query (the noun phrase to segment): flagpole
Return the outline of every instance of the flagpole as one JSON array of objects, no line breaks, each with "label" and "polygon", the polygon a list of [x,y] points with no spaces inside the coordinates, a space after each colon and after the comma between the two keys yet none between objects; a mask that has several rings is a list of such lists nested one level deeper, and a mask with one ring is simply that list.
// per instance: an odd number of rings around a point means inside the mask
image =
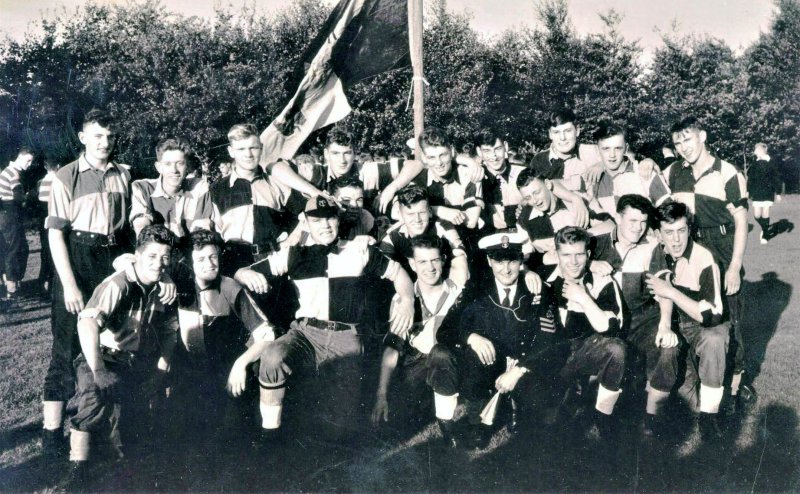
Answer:
[{"label": "flagpole", "polygon": [[[409,30],[409,45],[410,55],[413,71],[413,93],[414,137],[418,138],[424,130],[424,84],[423,57],[423,0],[408,0]],[[415,157],[419,158],[419,146],[415,146]]]}]

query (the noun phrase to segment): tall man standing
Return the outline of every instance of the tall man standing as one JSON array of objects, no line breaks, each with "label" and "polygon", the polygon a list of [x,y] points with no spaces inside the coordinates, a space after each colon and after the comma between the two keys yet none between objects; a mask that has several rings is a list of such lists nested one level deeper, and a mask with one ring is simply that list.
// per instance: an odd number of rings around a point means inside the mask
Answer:
[{"label": "tall man standing", "polygon": [[49,231],[50,248],[57,274],[52,289],[53,303],[51,320],[53,336],[51,358],[44,384],[43,403],[44,425],[43,445],[47,453],[57,453],[63,440],[62,425],[64,404],[74,393],[74,373],[72,362],[80,351],[77,330],[77,315],[84,307],[86,299],[105,277],[113,272],[112,261],[125,250],[122,240],[126,226],[130,201],[130,174],[126,168],[110,161],[116,140],[114,121],[108,113],[97,109],[87,112],[78,136],[85,149],[78,159],[60,169],[52,182],[48,216],[45,223]]},{"label": "tall man standing", "polygon": [[2,270],[5,274],[6,299],[14,299],[17,295],[18,285],[24,276],[26,267],[29,250],[25,236],[25,229],[22,214],[22,204],[25,198],[25,192],[20,179],[20,174],[30,168],[34,158],[33,153],[28,147],[21,147],[15,160],[0,173],[0,251],[2,255],[3,263]]},{"label": "tall man standing", "polygon": [[[732,330],[730,349],[733,358],[730,407],[725,413],[733,412],[744,403],[738,396],[745,368],[745,357],[741,327],[742,300],[739,296],[744,269],[742,263],[746,247],[748,230],[747,211],[748,195],[744,176],[731,164],[711,154],[706,144],[707,134],[702,125],[695,117],[689,116],[675,123],[671,129],[672,140],[682,160],[669,166],[664,173],[675,200],[684,203],[695,216],[696,241],[711,252],[724,275],[724,287]],[[743,391],[744,400],[753,396],[753,387],[745,385]]]},{"label": "tall man standing", "polygon": [[753,207],[755,220],[761,226],[760,243],[767,244],[770,237],[770,208],[775,200],[780,201],[780,180],[778,171],[771,161],[766,143],[758,143],[753,150],[757,161],[747,169],[747,183]]}]

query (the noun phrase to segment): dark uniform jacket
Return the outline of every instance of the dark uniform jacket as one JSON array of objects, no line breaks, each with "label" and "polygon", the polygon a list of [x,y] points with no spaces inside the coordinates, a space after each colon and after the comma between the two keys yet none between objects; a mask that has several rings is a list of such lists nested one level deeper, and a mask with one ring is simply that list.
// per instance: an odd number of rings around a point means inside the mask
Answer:
[{"label": "dark uniform jacket", "polygon": [[520,360],[518,365],[525,367],[526,362],[531,362],[555,344],[563,339],[554,322],[554,307],[547,297],[535,297],[527,290],[524,280],[520,277],[512,307],[508,308],[502,306],[494,283],[489,284],[480,295],[464,308],[457,327],[441,327],[438,337],[440,343],[468,348],[467,339],[473,332],[492,341],[498,357],[506,356]]}]

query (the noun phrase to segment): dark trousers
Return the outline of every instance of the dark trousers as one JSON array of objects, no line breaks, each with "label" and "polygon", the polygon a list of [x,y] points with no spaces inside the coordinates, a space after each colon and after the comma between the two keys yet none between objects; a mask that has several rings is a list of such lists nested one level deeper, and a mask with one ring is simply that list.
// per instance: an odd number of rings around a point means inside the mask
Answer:
[{"label": "dark trousers", "polygon": [[[737,293],[726,297],[728,318],[730,322],[730,340],[728,352],[729,367],[736,373],[745,371],[745,353],[741,327],[741,319],[743,308],[740,289]],[[700,229],[697,234],[697,242],[709,250],[719,265],[722,283],[724,286],[725,274],[733,256],[734,230],[732,225],[723,232],[718,228],[708,228]],[[740,277],[744,280],[744,267],[740,272]],[[722,287],[724,293],[725,287]]]},{"label": "dark trousers", "polygon": [[40,285],[46,282],[50,283],[52,289],[52,284],[54,272],[54,268],[50,248],[48,229],[42,226],[39,230],[40,242],[41,246],[40,253],[40,269],[38,277],[38,281]]},{"label": "dark trousers", "polygon": [[598,376],[599,383],[605,388],[611,391],[619,390],[624,376],[626,361],[626,348],[624,342],[618,338],[594,334],[589,336],[570,340],[571,355],[560,372],[561,378],[568,383],[579,377]]},{"label": "dark trousers", "polygon": [[628,333],[627,340],[631,345],[639,358],[644,358],[647,379],[653,389],[665,392],[670,392],[676,383],[679,371],[679,359],[681,351],[681,345],[670,348],[663,348],[655,346],[655,339],[657,334],[660,314],[657,309],[653,310],[633,319]]},{"label": "dark trousers", "polygon": [[3,271],[8,281],[18,282],[23,279],[27,265],[29,249],[26,239],[23,219],[17,206],[9,202],[5,202],[0,210],[0,250],[3,261]]},{"label": "dark trousers", "polygon": [[119,452],[122,444],[130,442],[139,437],[139,429],[148,427],[152,418],[151,407],[159,385],[159,376],[156,367],[158,355],[138,356],[133,365],[105,361],[106,369],[119,377],[120,381],[113,393],[106,395],[101,395],[95,382],[93,374],[83,355],[79,355],[74,362],[77,380],[78,411],[70,420],[71,428],[80,431],[94,433],[107,433],[111,443]]},{"label": "dark trousers", "polygon": [[[53,282],[52,297],[51,329],[53,337],[50,360],[44,383],[43,401],[67,401],[74,395],[75,379],[73,361],[80,352],[80,345],[77,333],[77,315],[69,313],[64,302],[64,291],[59,277],[55,276]],[[84,303],[88,302],[95,288],[109,275],[113,273],[112,262],[123,251],[118,247],[107,247],[87,245],[70,238],[67,245],[72,268],[77,284],[83,295]]]}]

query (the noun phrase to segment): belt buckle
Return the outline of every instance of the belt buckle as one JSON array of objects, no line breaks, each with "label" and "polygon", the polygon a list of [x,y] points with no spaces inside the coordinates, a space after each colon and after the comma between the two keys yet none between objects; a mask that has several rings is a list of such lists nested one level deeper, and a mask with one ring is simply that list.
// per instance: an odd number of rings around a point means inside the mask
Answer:
[{"label": "belt buckle", "polygon": [[113,246],[117,245],[115,233],[110,233],[112,234],[107,235],[106,239],[107,241],[107,245],[109,246]]},{"label": "belt buckle", "polygon": [[326,329],[329,331],[335,331],[336,329],[336,323],[331,321],[326,321]]},{"label": "belt buckle", "polygon": [[260,255],[260,249],[258,244],[251,244],[251,250],[253,255]]}]

